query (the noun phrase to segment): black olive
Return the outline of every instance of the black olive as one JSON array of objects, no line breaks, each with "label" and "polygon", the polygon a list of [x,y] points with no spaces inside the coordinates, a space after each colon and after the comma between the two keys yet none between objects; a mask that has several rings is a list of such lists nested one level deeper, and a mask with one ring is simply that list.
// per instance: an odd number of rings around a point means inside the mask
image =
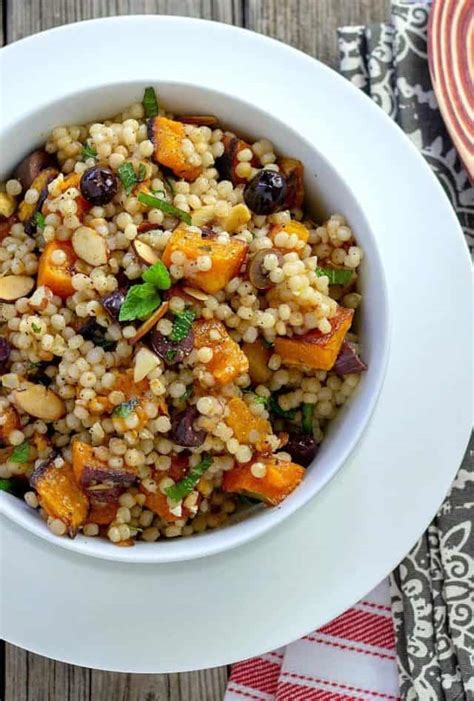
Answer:
[{"label": "black olive", "polygon": [[193,349],[194,341],[194,335],[191,329],[187,336],[180,341],[173,341],[168,337],[163,335],[155,328],[150,337],[150,344],[153,350],[168,366],[172,366],[181,362],[190,354]]},{"label": "black olive", "polygon": [[110,317],[113,321],[118,321],[120,310],[125,300],[126,292],[124,289],[119,288],[101,298],[101,302],[104,308],[107,312]]},{"label": "black olive", "polygon": [[245,187],[244,192],[244,200],[251,211],[258,215],[268,215],[276,212],[280,210],[284,207],[285,200],[287,193],[287,181],[284,175],[273,170],[263,169],[256,174]]},{"label": "black olive", "polygon": [[193,425],[200,414],[195,406],[189,407],[185,410],[174,414],[171,419],[171,429],[169,434],[169,438],[178,445],[185,447],[197,447],[201,445],[205,438],[205,431],[200,429],[196,430]]},{"label": "black olive", "polygon": [[0,338],[0,373],[2,374],[6,371],[8,362],[10,357],[11,349],[10,344],[6,338]]},{"label": "black olive", "polygon": [[85,199],[93,205],[104,205],[110,202],[117,193],[118,185],[116,176],[110,169],[99,166],[93,166],[85,171],[81,177],[80,186],[81,192]]},{"label": "black olive", "polygon": [[284,451],[290,454],[293,461],[306,467],[311,463],[317,451],[317,445],[313,436],[298,432],[290,432],[288,442],[283,448]]}]

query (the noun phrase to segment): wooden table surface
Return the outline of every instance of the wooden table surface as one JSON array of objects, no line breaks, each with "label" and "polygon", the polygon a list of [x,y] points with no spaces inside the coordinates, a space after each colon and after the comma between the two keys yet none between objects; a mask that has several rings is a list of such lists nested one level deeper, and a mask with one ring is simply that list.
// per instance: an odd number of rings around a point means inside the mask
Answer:
[{"label": "wooden table surface", "polygon": [[[115,15],[155,13],[201,17],[239,25],[282,40],[333,66],[337,65],[336,27],[347,24],[360,24],[380,21],[388,18],[389,0],[3,0],[0,4],[0,37],[4,43],[9,43],[45,29],[85,19]],[[225,667],[196,672],[176,674],[139,675],[102,672],[56,662],[6,644],[0,650],[0,696],[5,701],[222,701],[228,672]]]}]

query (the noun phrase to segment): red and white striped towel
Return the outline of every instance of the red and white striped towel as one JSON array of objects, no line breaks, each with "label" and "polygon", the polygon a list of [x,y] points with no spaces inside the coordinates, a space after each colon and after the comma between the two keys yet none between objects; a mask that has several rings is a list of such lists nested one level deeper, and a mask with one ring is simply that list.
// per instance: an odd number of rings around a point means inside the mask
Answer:
[{"label": "red and white striped towel", "polygon": [[285,647],[251,659],[236,663],[233,667],[224,701],[341,701],[396,701],[400,698],[397,674],[394,633],[391,614],[388,581],[384,581],[356,605],[320,629]]}]

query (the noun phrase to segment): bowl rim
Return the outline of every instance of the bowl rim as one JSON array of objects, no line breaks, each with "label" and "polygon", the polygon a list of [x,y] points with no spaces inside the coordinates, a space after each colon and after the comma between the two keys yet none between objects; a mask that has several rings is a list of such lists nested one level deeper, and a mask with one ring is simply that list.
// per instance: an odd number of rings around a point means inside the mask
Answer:
[{"label": "bowl rim", "polygon": [[[0,512],[36,536],[58,547],[86,556],[118,562],[145,564],[169,563],[203,558],[236,548],[261,536],[293,514],[318,495],[342,467],[355,450],[375,410],[383,385],[389,357],[392,322],[390,312],[388,286],[375,234],[362,206],[357,203],[365,237],[371,239],[375,263],[381,284],[379,304],[384,327],[380,329],[380,345],[377,351],[379,362],[370,379],[372,387],[362,416],[355,415],[349,438],[339,452],[339,458],[321,481],[312,489],[305,488],[305,479],[292,496],[291,501],[285,500],[281,506],[268,509],[257,520],[247,518],[226,527],[187,537],[149,543],[136,542],[133,548],[120,548],[104,539],[88,538],[80,533],[73,539],[56,537],[35,512],[29,512],[17,498],[5,493],[0,494]],[[89,85],[78,90],[72,89],[51,100],[47,100],[22,114],[17,122],[29,121],[40,111],[60,103],[66,99],[103,88],[116,88],[143,85],[149,80],[156,86],[176,86],[182,88],[191,88],[216,95],[238,103],[244,109],[251,108],[290,132],[304,147],[305,151],[316,152],[319,160],[336,175],[356,201],[351,185],[321,151],[291,125],[285,122],[266,109],[230,92],[181,80],[146,79],[99,81],[96,77]],[[86,20],[73,24],[78,25],[128,19],[149,18],[148,14]],[[201,19],[160,16],[160,19],[216,23]],[[3,51],[18,44],[34,40],[36,34],[4,47]],[[72,25],[67,25],[48,30],[40,35],[63,30]],[[14,127],[10,125],[3,131],[7,132]],[[328,67],[320,64],[333,73]]]}]

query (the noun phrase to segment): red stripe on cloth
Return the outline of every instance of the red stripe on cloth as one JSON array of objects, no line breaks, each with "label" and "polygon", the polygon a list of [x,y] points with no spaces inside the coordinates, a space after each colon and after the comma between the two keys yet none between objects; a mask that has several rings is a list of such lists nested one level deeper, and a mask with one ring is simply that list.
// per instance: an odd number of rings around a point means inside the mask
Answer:
[{"label": "red stripe on cloth", "polygon": [[237,663],[233,666],[230,680],[238,684],[269,694],[274,694],[276,693],[281,666],[281,663],[273,662],[257,657],[246,661]]},{"label": "red stripe on cloth", "polygon": [[389,606],[377,604],[366,600],[362,600],[358,603],[360,603],[378,610],[384,611],[391,612],[391,607]]},{"label": "red stripe on cloth", "polygon": [[228,691],[234,694],[257,701],[262,701],[262,697],[261,696],[257,696],[253,694],[243,690],[237,688],[231,683],[233,682],[229,682],[228,687]]},{"label": "red stripe on cloth", "polygon": [[355,609],[351,609],[335,619],[328,624],[319,629],[319,632],[336,637],[389,649],[394,649],[395,643],[393,627],[391,619],[384,616]]},{"label": "red stripe on cloth", "polygon": [[396,659],[394,654],[386,654],[367,650],[362,648],[344,644],[333,641],[326,640],[319,637],[312,637],[317,635],[317,631],[313,635],[305,636],[304,639],[308,640],[315,643],[329,646],[345,650],[349,650],[358,653],[383,659],[394,660]]},{"label": "red stripe on cloth", "polygon": [[308,681],[333,687],[347,691],[366,694],[373,696],[377,698],[399,701],[400,697],[368,689],[355,687],[342,683],[335,682],[316,677],[288,672],[284,672],[283,675],[292,678],[304,681]]},{"label": "red stripe on cloth", "polygon": [[275,701],[357,701],[361,701],[360,696],[359,698],[351,696],[343,695],[337,692],[328,691],[323,689],[316,689],[305,686],[292,684],[288,682],[280,683]]}]

